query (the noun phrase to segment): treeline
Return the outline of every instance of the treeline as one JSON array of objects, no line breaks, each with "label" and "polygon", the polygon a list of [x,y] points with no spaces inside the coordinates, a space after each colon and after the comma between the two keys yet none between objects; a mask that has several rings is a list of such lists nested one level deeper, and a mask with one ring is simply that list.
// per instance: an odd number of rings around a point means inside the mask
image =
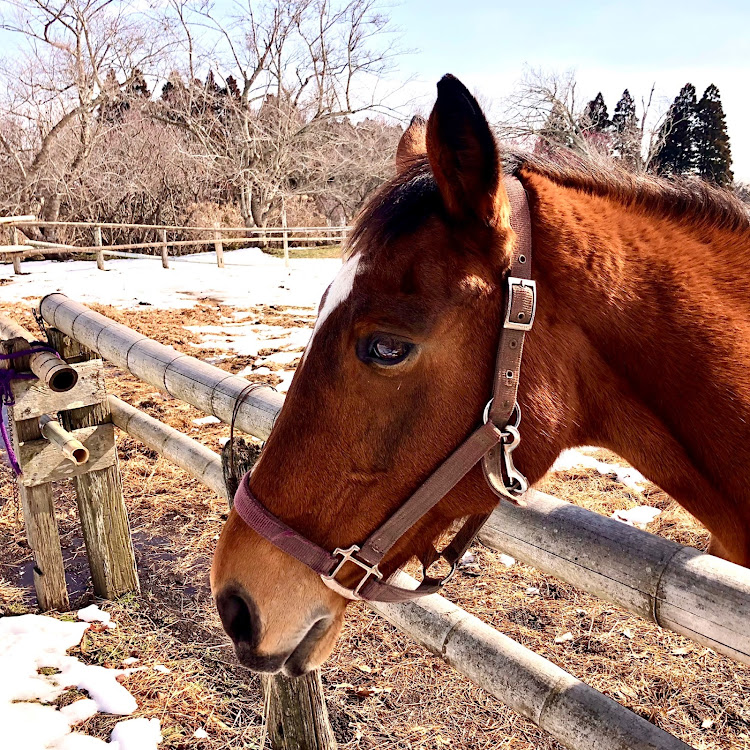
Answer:
[{"label": "treeline", "polygon": [[635,99],[626,88],[616,104],[611,118],[601,91],[577,112],[570,90],[556,80],[554,88],[548,85],[538,86],[534,93],[538,97],[549,96],[548,111],[542,126],[537,131],[537,150],[552,152],[562,147],[591,156],[611,158],[630,170],[651,172],[666,177],[698,177],[724,187],[732,186],[734,180],[730,142],[719,90],[714,84],[708,86],[698,101],[694,84],[688,83],[683,87],[655,128],[646,127],[653,91],[648,100],[642,102],[640,116]]},{"label": "treeline", "polygon": [[14,33],[22,51],[0,64],[0,160],[4,178],[0,186],[0,214],[32,213],[46,220],[77,220],[139,223],[243,225],[256,228],[278,223],[283,212],[289,225],[347,224],[364,200],[389,175],[401,126],[379,114],[385,91],[378,79],[388,68],[392,55],[387,18],[380,14],[374,0],[263,0],[238,19],[217,18],[202,0],[175,0],[140,11],[123,0],[7,0],[2,9],[2,27]]}]

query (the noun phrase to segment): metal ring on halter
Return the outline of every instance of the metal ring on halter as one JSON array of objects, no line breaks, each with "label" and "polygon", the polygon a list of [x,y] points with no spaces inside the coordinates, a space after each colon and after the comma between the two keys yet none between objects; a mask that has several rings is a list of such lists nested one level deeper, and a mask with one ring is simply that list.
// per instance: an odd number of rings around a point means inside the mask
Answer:
[{"label": "metal ring on halter", "polygon": [[[507,424],[518,429],[521,422],[521,412],[519,404],[516,401]],[[483,413],[483,424],[486,424],[489,420],[489,412],[495,397],[491,397],[485,406]],[[513,422],[513,418],[515,415],[515,422]]]}]

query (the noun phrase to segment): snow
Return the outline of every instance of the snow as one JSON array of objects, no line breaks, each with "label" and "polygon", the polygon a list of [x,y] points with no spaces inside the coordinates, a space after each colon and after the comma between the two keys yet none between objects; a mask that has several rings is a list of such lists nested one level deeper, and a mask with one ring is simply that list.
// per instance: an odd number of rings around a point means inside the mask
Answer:
[{"label": "snow", "polygon": [[[597,460],[592,456],[583,453],[579,450],[572,449],[563,451],[553,465],[550,471],[557,472],[569,471],[574,468],[585,468],[592,469],[603,475],[616,478],[619,482],[638,493],[642,493],[646,488],[648,481],[641,473],[631,467],[627,467],[616,464],[611,464]],[[584,448],[584,450],[596,450],[592,448]]]},{"label": "snow", "polygon": [[[0,724],[3,728],[2,750],[151,750],[161,738],[158,721],[137,725],[133,740],[127,739],[129,730],[125,730],[125,745],[122,739],[108,744],[98,739],[72,731],[73,727],[99,712],[121,715],[130,715],[138,708],[135,699],[116,679],[135,670],[108,669],[94,665],[87,665],[66,652],[79,644],[91,622],[111,623],[109,614],[92,605],[77,613],[84,622],[69,622],[42,615],[26,615],[0,618]],[[90,697],[76,701],[60,709],[51,704],[71,687],[86,691]],[[49,670],[54,674],[41,674],[41,669]]]},{"label": "snow", "polygon": [[111,621],[111,615],[108,613],[102,610],[96,605],[93,604],[78,611],[77,615],[78,619],[88,623],[95,622],[99,622],[109,629],[115,629],[117,624]]},{"label": "snow", "polygon": [[99,271],[94,260],[24,262],[21,267],[25,275],[15,276],[10,265],[0,265],[0,279],[9,279],[11,283],[1,287],[0,296],[6,302],[19,302],[59,291],[84,304],[96,302],[132,309],[143,304],[169,309],[191,307],[202,299],[215,300],[224,305],[242,307],[253,305],[283,305],[297,308],[316,307],[324,291],[342,265],[339,259],[291,259],[289,269],[285,268],[283,260],[264,253],[256,247],[225,252],[226,268],[220,269],[216,266],[214,253],[199,253],[170,260],[170,269],[162,269],[159,258],[106,259],[107,271]]},{"label": "snow", "polygon": [[217,417],[213,416],[204,416],[206,417],[197,418],[192,420],[192,424],[198,426],[203,426],[213,424],[217,424],[221,422]]},{"label": "snow", "polygon": [[632,526],[645,529],[647,525],[651,523],[661,514],[661,510],[648,506],[643,505],[630,509],[617,510],[612,514],[612,518]]},{"label": "snow", "polygon": [[209,736],[205,729],[201,728],[199,728],[194,731],[193,737],[197,739],[205,739]]},{"label": "snow", "polygon": [[120,722],[114,727],[111,736],[110,750],[156,750],[157,746],[162,740],[159,719],[138,718]]}]

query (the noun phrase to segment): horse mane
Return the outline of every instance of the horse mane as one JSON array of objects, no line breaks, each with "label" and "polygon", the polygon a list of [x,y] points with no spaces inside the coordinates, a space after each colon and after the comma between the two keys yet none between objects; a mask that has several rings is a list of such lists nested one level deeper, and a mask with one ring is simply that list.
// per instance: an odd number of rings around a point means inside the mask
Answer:
[{"label": "horse mane", "polygon": [[[686,178],[671,180],[630,172],[611,162],[599,163],[570,152],[558,152],[556,160],[520,151],[511,151],[503,154],[503,174],[517,176],[523,181],[524,173],[535,173],[561,186],[610,199],[623,205],[661,216],[666,216],[682,222],[691,221],[702,228],[750,234],[750,209],[728,190],[717,187],[697,178]],[[372,242],[377,246],[387,246],[398,237],[416,230],[428,216],[442,213],[444,208],[426,156],[415,160],[408,169],[396,175],[379,188],[360,213],[345,250],[347,257]]]},{"label": "horse mane", "polygon": [[684,222],[689,219],[703,228],[745,233],[750,232],[750,208],[729,191],[697,178],[678,178],[669,180],[649,175],[633,173],[612,162],[601,163],[563,150],[557,160],[522,152],[512,152],[505,157],[504,172],[521,177],[526,170],[542,176],[559,185],[610,199],[626,206],[637,208],[655,215],[666,216]]}]

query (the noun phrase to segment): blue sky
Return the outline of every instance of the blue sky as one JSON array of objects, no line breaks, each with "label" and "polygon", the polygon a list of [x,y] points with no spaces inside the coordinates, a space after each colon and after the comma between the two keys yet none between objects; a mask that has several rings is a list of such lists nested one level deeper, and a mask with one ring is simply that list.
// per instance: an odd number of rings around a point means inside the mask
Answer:
[{"label": "blue sky", "polygon": [[611,113],[624,88],[628,88],[638,101],[656,84],[655,101],[663,110],[687,81],[694,83],[699,96],[710,82],[719,86],[727,116],[736,177],[750,182],[750,2],[746,0],[653,0],[552,2],[548,0],[519,1],[461,0],[407,0],[389,9],[395,24],[401,28],[403,46],[415,51],[399,60],[402,73],[413,73],[417,79],[409,89],[425,104],[434,96],[434,84],[445,71],[457,75],[472,90],[499,105],[523,74],[524,66],[560,72],[574,70],[582,97],[591,98],[601,89]]}]

